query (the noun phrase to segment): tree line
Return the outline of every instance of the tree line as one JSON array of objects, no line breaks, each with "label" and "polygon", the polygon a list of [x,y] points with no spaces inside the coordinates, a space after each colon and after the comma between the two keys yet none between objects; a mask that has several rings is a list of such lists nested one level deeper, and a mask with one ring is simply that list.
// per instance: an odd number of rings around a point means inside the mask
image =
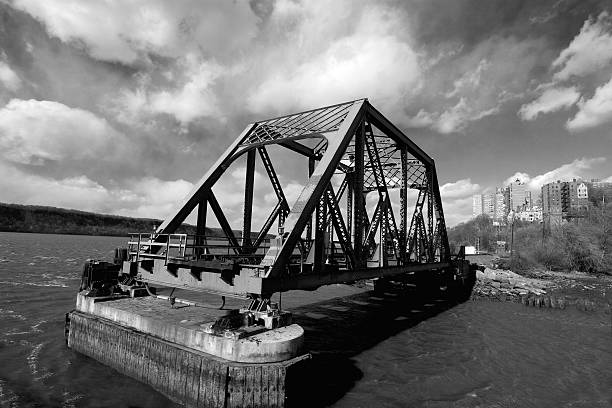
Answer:
[{"label": "tree line", "polygon": [[[43,206],[35,206],[0,203],[0,231],[67,234],[83,235],[126,236],[130,233],[139,232],[153,232],[155,227],[160,225],[162,221],[156,219],[136,218],[99,214],[75,210]],[[195,234],[195,226],[184,224],[177,232],[182,233]],[[207,234],[218,235],[220,231],[207,228]]]},{"label": "tree line", "polygon": [[[498,252],[500,248],[507,259],[508,267],[519,270],[539,267],[554,270],[575,270],[579,271],[612,274],[612,203],[594,202],[583,217],[570,219],[558,225],[546,226],[542,223],[530,223],[514,220],[514,236],[512,240],[512,225],[496,226],[488,216],[482,215],[449,229],[448,235],[451,248],[455,253],[461,245],[475,246],[479,240],[480,250],[492,253]],[[505,249],[498,246],[498,241],[506,241]]]}]

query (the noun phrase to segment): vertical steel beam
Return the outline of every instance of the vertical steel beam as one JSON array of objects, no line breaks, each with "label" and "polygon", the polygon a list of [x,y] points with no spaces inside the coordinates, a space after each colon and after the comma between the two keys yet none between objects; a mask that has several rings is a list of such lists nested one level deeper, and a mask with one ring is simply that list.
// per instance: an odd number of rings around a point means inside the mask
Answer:
[{"label": "vertical steel beam", "polygon": [[398,256],[404,263],[407,259],[406,255],[407,247],[407,236],[408,230],[407,219],[408,201],[407,197],[408,185],[408,163],[407,152],[405,146],[400,146],[401,168],[401,178],[402,176],[400,192],[400,229],[399,244],[400,250]]},{"label": "vertical steel beam", "polygon": [[[311,244],[310,243],[312,239],[312,215],[307,222],[306,231],[306,238],[309,244]],[[314,157],[309,157],[308,166],[308,177],[310,178],[312,175],[315,169],[316,165],[316,161]]]},{"label": "vertical steel beam", "polygon": [[432,164],[432,180],[434,197],[434,201],[437,220],[438,225],[436,229],[439,236],[438,238],[440,243],[440,262],[449,262],[451,259],[450,250],[442,205],[435,164]]},{"label": "vertical steel beam", "polygon": [[255,150],[249,150],[247,156],[245,182],[244,207],[243,216],[242,242],[243,252],[246,253],[251,253],[251,237],[252,221],[253,199],[254,185],[255,163],[256,154]]},{"label": "vertical steel beam", "polygon": [[204,236],[206,233],[207,210],[207,200],[204,198],[198,205],[197,221],[196,226],[196,235],[200,236]]},{"label": "vertical steel beam", "polygon": [[379,202],[381,203],[381,210],[379,215],[380,231],[380,259],[379,264],[383,267],[388,267],[387,250],[387,229],[385,224],[387,219],[386,214],[387,208],[387,200]]},{"label": "vertical steel beam", "polygon": [[315,223],[315,227],[314,256],[313,270],[318,273],[322,270],[325,261],[326,233],[327,227],[326,225],[327,215],[326,211],[327,207],[325,197],[321,197],[315,212],[316,216]]},{"label": "vertical steel beam", "polygon": [[365,123],[362,121],[356,131],[354,137],[354,149],[355,159],[354,164],[355,168],[354,173],[354,220],[354,237],[353,241],[355,257],[355,269],[360,269],[366,267],[366,258],[363,252],[363,242],[364,222],[366,215],[366,211],[365,200],[363,191],[364,183],[364,151]]},{"label": "vertical steel beam", "polygon": [[434,203],[433,184],[432,171],[428,170],[426,173],[428,188],[428,204],[427,208],[428,226],[427,232],[428,234],[428,261],[433,261],[435,249],[433,245],[435,240],[434,233]]},{"label": "vertical steel beam", "polygon": [[197,219],[196,226],[196,240],[195,244],[197,248],[196,249],[195,254],[197,258],[204,254],[204,249],[201,247],[206,244],[206,229],[207,207],[207,202],[205,198],[200,201],[198,205]]},{"label": "vertical steel beam", "polygon": [[346,214],[348,238],[349,245],[351,243],[352,229],[353,207],[354,182],[354,172],[348,172],[347,175],[347,185],[348,191],[347,191]]}]

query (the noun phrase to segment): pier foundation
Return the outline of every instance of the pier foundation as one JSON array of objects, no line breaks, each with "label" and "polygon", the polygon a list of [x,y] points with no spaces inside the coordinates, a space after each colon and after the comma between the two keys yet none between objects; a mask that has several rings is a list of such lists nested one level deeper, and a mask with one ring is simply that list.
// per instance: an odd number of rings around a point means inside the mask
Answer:
[{"label": "pier foundation", "polygon": [[[66,330],[68,347],[113,368],[122,373],[149,385],[172,400],[187,407],[285,407],[287,372],[299,369],[299,363],[309,358],[308,354],[301,354],[303,331],[298,325],[287,326],[285,333],[272,330],[254,336],[260,336],[259,340],[232,339],[206,334],[207,322],[199,323],[197,330],[186,312],[179,325],[166,322],[163,315],[155,311],[157,301],[151,298],[103,299],[87,298],[79,294],[77,309],[67,315]],[[234,361],[202,351],[206,348],[236,357]],[[127,310],[134,302],[138,302],[138,306],[149,305],[141,314]],[[276,356],[273,352],[275,342],[280,350]],[[257,343],[263,348],[257,352]],[[270,361],[263,361],[262,355]],[[181,311],[173,309],[175,314]]]}]

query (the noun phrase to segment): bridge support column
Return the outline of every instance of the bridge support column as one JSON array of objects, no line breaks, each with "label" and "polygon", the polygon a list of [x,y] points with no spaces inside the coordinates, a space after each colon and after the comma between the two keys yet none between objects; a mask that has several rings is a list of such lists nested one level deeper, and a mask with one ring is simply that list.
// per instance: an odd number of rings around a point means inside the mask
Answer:
[{"label": "bridge support column", "polygon": [[68,347],[149,385],[172,400],[187,407],[235,407],[252,406],[285,407],[287,375],[290,370],[298,370],[300,362],[309,359],[310,355],[301,353],[303,330],[296,324],[236,339],[225,336],[215,336],[208,333],[210,324],[201,321],[204,312],[183,305],[171,308],[168,303],[152,297],[136,298],[92,298],[78,294],[76,310],[67,314],[66,338]]}]

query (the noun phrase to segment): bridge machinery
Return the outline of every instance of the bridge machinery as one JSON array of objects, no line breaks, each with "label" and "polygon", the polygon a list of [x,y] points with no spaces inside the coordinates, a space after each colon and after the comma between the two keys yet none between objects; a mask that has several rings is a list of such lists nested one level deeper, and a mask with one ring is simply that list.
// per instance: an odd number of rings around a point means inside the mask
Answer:
[{"label": "bridge machinery", "polygon": [[[434,282],[437,287],[464,278],[469,267],[463,260],[451,258],[434,160],[370,104],[366,98],[249,124],[197,184],[172,215],[161,224],[154,233],[132,234],[122,272],[144,283],[250,298],[251,304],[243,310],[237,325],[259,324],[271,328],[288,324],[291,316],[279,310],[269,301],[273,293],[297,289],[312,290],[323,285],[377,278],[377,286],[387,281]],[[233,230],[213,188],[230,166],[241,158],[245,162],[241,235]],[[268,151],[273,144],[298,154],[308,177],[295,203],[288,202],[278,171]],[[252,231],[254,206],[253,202],[256,163],[262,168],[273,189],[276,203],[259,231]],[[196,235],[175,233],[192,211],[197,212]],[[206,235],[207,222],[213,215],[223,231],[222,237]],[[275,223],[278,229],[273,236],[270,232]],[[292,171],[300,164],[292,160]]]}]

